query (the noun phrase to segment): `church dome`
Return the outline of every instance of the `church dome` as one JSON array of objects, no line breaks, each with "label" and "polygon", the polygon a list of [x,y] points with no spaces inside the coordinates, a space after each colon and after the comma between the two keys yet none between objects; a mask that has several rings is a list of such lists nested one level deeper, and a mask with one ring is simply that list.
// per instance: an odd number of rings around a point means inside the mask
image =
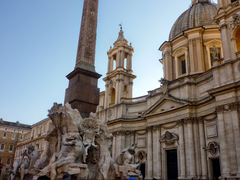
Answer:
[{"label": "church dome", "polygon": [[169,40],[173,40],[173,39],[184,31],[188,29],[189,29],[202,26],[211,25],[216,25],[216,24],[213,20],[213,18],[216,14],[217,16],[217,4],[209,2],[209,0],[197,0],[197,2],[191,4],[193,5],[187,10],[181,14],[174,24],[172,28],[169,36]]}]

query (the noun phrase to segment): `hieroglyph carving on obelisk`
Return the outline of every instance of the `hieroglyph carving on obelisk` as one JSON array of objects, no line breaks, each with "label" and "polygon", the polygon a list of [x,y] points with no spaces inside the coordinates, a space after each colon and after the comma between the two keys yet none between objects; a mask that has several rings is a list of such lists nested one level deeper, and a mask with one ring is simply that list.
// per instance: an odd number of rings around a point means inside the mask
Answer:
[{"label": "hieroglyph carving on obelisk", "polygon": [[89,65],[94,67],[95,61],[95,57],[96,39],[97,29],[98,9],[98,0],[84,0],[83,10],[82,15],[81,25],[79,39],[77,54],[76,61],[76,68],[78,67],[82,68]]}]

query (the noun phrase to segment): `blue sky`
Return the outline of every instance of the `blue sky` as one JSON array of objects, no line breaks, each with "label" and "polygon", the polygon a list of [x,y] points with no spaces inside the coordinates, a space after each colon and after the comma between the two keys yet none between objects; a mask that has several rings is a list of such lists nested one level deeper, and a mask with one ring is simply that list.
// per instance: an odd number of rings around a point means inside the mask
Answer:
[{"label": "blue sky", "polygon": [[[22,1],[6,0],[0,0],[0,118],[9,121],[29,124],[33,124],[47,117],[47,110],[51,108],[53,102],[64,103],[65,90],[68,86],[68,81],[65,76],[73,70],[75,64],[77,48],[82,12],[83,0],[26,0]],[[117,0],[99,0],[99,8],[96,51],[96,71],[103,76],[98,82],[99,90],[104,91],[105,85],[102,79],[106,75],[107,67],[107,52],[112,44],[117,40],[119,29],[119,24],[122,23],[125,37],[132,45],[135,50],[133,57],[133,69],[134,73],[138,78],[134,80],[133,93],[134,97],[146,95],[148,91],[160,87],[158,80],[163,76],[162,65],[158,62],[161,57],[161,52],[157,50],[163,42],[167,40],[171,27],[180,14],[190,7],[191,0]]]}]

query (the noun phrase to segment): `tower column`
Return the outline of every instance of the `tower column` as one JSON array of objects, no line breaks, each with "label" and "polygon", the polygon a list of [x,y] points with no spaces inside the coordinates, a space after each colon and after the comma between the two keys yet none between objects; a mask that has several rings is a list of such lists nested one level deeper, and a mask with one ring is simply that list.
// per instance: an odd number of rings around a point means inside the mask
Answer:
[{"label": "tower column", "polygon": [[108,73],[112,71],[113,71],[113,57],[108,57]]},{"label": "tower column", "polygon": [[126,67],[127,71],[132,71],[132,54],[128,54],[127,57],[127,66]]},{"label": "tower column", "polygon": [[120,67],[124,67],[124,51],[122,49],[120,52]]},{"label": "tower column", "polygon": [[109,86],[107,83],[105,86],[105,98],[104,107],[107,108],[109,107]]}]

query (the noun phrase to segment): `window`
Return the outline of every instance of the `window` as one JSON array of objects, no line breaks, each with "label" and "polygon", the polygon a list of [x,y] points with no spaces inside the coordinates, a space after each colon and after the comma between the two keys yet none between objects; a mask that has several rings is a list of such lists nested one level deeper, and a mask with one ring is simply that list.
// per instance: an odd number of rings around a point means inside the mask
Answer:
[{"label": "window", "polygon": [[235,31],[235,35],[236,47],[236,51],[235,49],[237,57],[240,57],[240,28],[237,28]]},{"label": "window", "polygon": [[185,74],[186,72],[186,66],[185,55],[183,55],[179,57],[178,58],[181,63],[180,75],[181,74]]},{"label": "window", "polygon": [[21,139],[23,139],[23,135],[21,133],[20,138]]},{"label": "window", "polygon": [[5,146],[5,144],[1,144],[0,150],[4,150]]},{"label": "window", "polygon": [[11,160],[9,157],[7,160],[7,164],[10,164]]},{"label": "window", "polygon": [[188,73],[187,66],[188,61],[187,63],[188,55],[188,49],[185,47],[181,47],[179,48],[172,53],[174,54],[172,54],[175,60],[175,78],[178,78]]},{"label": "window", "polygon": [[7,134],[5,131],[3,134],[3,138],[6,138]]},{"label": "window", "polygon": [[15,139],[15,134],[13,132],[12,137],[12,139]]},{"label": "window", "polygon": [[13,146],[12,143],[9,147],[9,151],[13,151]]}]

